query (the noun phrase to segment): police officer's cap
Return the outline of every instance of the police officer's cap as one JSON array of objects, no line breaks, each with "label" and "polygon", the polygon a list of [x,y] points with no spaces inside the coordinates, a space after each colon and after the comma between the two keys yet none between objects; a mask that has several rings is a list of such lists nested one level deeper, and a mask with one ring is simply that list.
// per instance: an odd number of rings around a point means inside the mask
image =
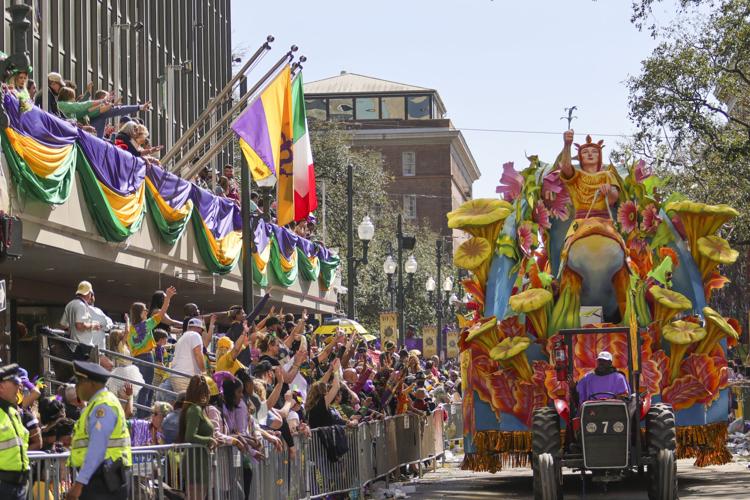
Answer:
[{"label": "police officer's cap", "polygon": [[73,363],[75,376],[84,379],[88,379],[94,382],[102,383],[106,383],[111,374],[106,369],[95,363],[75,360]]},{"label": "police officer's cap", "polygon": [[5,365],[0,367],[0,382],[5,381],[13,381],[17,384],[21,384],[21,380],[19,370],[19,365],[14,363],[14,364]]}]

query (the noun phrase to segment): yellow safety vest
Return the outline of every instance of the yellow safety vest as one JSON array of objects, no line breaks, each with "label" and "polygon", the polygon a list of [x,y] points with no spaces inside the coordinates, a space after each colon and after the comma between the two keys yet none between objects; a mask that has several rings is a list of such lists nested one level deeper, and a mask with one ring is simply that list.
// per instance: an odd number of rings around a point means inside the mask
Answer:
[{"label": "yellow safety vest", "polygon": [[11,406],[7,411],[0,410],[0,471],[19,472],[23,472],[29,470],[29,462],[27,453],[29,433],[23,424],[16,408]]},{"label": "yellow safety vest", "polygon": [[89,439],[88,426],[88,420],[92,411],[96,406],[104,404],[110,407],[117,417],[117,421],[110,437],[104,459],[115,461],[122,458],[124,466],[130,466],[132,462],[130,437],[124,412],[120,403],[116,396],[107,389],[102,389],[88,402],[74,428],[69,464],[77,468],[82,467],[88,450]]}]

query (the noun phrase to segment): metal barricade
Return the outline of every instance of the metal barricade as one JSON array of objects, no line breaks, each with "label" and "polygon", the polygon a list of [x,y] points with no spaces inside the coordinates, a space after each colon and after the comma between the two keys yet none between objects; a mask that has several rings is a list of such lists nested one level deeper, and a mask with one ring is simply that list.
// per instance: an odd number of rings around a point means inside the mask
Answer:
[{"label": "metal barricade", "polygon": [[[295,436],[295,450],[292,454],[286,448],[279,452],[266,444],[264,460],[254,462],[234,447],[222,447],[212,450],[200,445],[180,444],[139,447],[132,449],[133,462],[132,467],[131,498],[139,500],[162,500],[181,496],[211,500],[278,499],[317,498],[350,492],[359,492],[360,498],[366,486],[376,480],[385,478],[387,484],[391,474],[408,464],[421,464],[435,460],[444,453],[444,443],[451,434],[450,416],[457,414],[447,409],[448,418],[444,421],[443,409],[426,416],[402,415],[364,423],[355,428],[344,427],[315,429],[310,437]],[[28,499],[37,500],[62,500],[75,479],[75,470],[67,466],[68,453],[50,454],[30,452],[32,481]],[[347,439],[346,453],[340,445],[342,434]]]},{"label": "metal barricade", "polygon": [[463,442],[463,413],[461,404],[452,404],[444,406],[447,413],[447,421],[443,424],[444,440],[445,449],[453,450]]},{"label": "metal barricade", "polygon": [[[319,498],[327,495],[343,493],[359,490],[361,482],[359,475],[359,458],[357,452],[357,439],[359,428],[339,427],[318,428],[312,431],[312,437],[307,441],[308,451],[306,456],[308,476],[307,483],[307,498]],[[340,455],[335,451],[343,449],[342,436],[347,440],[347,451]]]},{"label": "metal barricade", "polygon": [[31,472],[31,482],[27,498],[35,500],[56,500],[63,499],[74,482],[75,478],[75,470],[67,466],[67,461],[70,453],[49,454],[40,452],[28,452]]}]

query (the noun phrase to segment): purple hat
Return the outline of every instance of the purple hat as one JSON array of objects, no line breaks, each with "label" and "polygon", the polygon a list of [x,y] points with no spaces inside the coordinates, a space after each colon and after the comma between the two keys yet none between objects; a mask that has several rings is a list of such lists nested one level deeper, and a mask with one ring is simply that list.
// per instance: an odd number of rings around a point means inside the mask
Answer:
[{"label": "purple hat", "polygon": [[317,219],[314,214],[310,213],[307,217],[306,219],[307,223],[313,224],[317,224]]}]

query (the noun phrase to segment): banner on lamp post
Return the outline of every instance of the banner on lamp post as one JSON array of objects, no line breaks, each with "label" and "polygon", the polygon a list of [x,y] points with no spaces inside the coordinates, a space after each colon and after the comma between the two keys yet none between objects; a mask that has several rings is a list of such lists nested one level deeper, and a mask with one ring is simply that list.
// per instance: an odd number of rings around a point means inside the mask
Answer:
[{"label": "banner on lamp post", "polygon": [[385,342],[390,341],[397,345],[398,343],[397,317],[397,313],[393,312],[384,312],[380,314],[380,325],[381,345],[381,349],[384,349]]},{"label": "banner on lamp post", "polygon": [[455,331],[449,331],[447,334],[447,358],[452,359],[458,358],[459,354],[459,348],[458,344],[459,336],[459,332]]},{"label": "banner on lamp post", "polygon": [[424,358],[429,358],[437,354],[437,331],[436,327],[431,325],[432,326],[424,326],[422,329],[423,349],[422,352]]}]

